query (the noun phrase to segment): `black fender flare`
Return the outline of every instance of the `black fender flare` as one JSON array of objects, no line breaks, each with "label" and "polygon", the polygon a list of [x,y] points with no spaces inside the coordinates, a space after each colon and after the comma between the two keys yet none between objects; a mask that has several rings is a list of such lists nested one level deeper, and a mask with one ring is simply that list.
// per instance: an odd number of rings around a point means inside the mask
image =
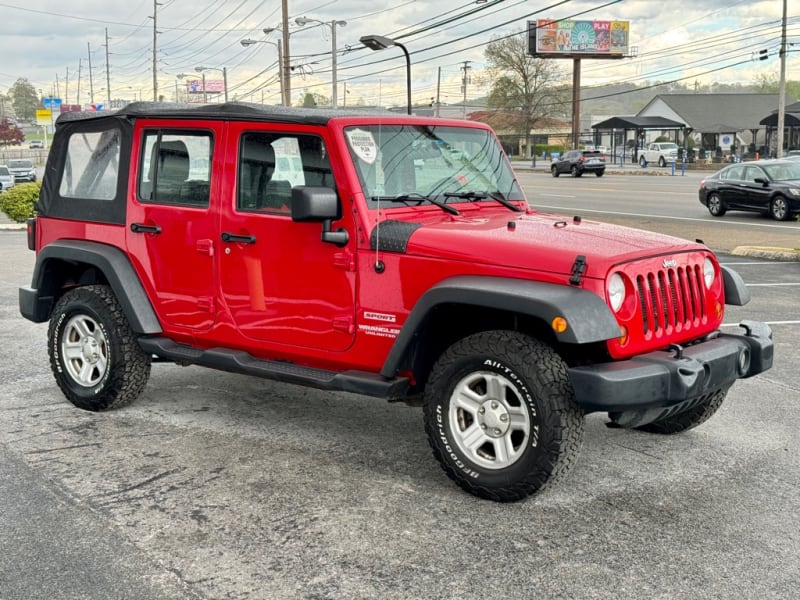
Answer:
[{"label": "black fender flare", "polygon": [[740,306],[746,305],[750,300],[750,294],[741,276],[734,270],[724,265],[720,265],[723,281],[725,297],[725,304]]},{"label": "black fender flare", "polygon": [[32,279],[31,287],[24,291],[35,297],[33,315],[24,315],[38,322],[48,321],[55,299],[48,288],[46,279],[49,261],[65,261],[92,265],[102,272],[123,309],[133,330],[141,334],[159,334],[162,329],[154,309],[127,255],[117,247],[96,242],[75,240],[59,240],[49,244],[39,251]]},{"label": "black fender flare", "polygon": [[568,323],[567,329],[560,333],[553,331],[558,342],[574,344],[583,344],[608,340],[620,336],[619,326],[610,309],[600,297],[593,293],[576,287],[517,279],[480,276],[456,276],[441,281],[423,294],[415,305],[401,329],[388,355],[381,372],[384,377],[393,377],[418,330],[435,307],[444,304],[457,304],[505,310],[538,318],[549,325],[555,317],[563,317]]}]

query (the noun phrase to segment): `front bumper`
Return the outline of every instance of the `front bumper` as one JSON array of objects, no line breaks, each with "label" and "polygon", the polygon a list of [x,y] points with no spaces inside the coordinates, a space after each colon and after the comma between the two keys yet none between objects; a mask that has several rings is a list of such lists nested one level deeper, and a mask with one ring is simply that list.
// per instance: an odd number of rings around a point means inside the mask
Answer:
[{"label": "front bumper", "polygon": [[763,322],[742,321],[739,326],[745,330],[745,334],[728,334],[716,332],[701,342],[688,346],[653,352],[622,361],[570,368],[569,372],[577,403],[587,412],[623,412],[678,405],[729,387],[738,379],[748,378],[771,368],[773,360],[772,330]]}]

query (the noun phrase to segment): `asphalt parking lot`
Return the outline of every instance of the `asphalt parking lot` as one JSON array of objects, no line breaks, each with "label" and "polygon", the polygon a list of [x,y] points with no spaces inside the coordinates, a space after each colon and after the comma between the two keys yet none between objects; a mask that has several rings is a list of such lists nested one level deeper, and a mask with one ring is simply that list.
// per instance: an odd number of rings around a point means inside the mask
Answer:
[{"label": "asphalt parking lot", "polygon": [[732,330],[742,317],[771,322],[776,342],[776,362],[767,374],[735,385],[718,415],[685,435],[664,437],[606,427],[603,415],[589,415],[580,461],[565,482],[525,502],[505,506],[471,497],[452,484],[432,458],[419,410],[352,395],[322,392],[193,367],[157,364],[144,395],[130,407],[102,414],[82,413],[64,400],[54,383],[47,360],[46,325],[31,324],[17,314],[17,286],[29,283],[34,257],[25,247],[24,232],[0,231],[0,342],[4,348],[0,408],[0,595],[3,600],[47,598],[397,598],[737,598],[786,599],[800,596],[800,435],[794,419],[800,390],[796,377],[800,324],[797,313],[800,265],[722,255],[744,278],[753,296],[750,305],[730,308],[724,325]]}]

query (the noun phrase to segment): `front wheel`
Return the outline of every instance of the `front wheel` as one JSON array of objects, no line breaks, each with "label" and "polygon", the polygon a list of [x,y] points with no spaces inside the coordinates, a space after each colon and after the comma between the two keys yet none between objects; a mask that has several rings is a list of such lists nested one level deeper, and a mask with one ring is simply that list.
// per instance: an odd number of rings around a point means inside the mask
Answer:
[{"label": "front wheel", "polygon": [[51,367],[57,383],[68,400],[80,408],[92,411],[100,411],[121,406],[135,399],[145,387],[150,373],[151,357],[141,349],[120,305],[108,286],[92,285],[73,289],[62,296],[54,308],[48,331],[48,342]]},{"label": "front wheel", "polygon": [[576,403],[565,363],[550,347],[526,335],[511,331],[488,331],[469,336],[455,343],[436,361],[425,389],[424,408],[425,427],[434,455],[450,478],[466,491],[479,497],[504,502],[521,500],[562,477],[576,461],[583,434],[583,415]]},{"label": "front wheel", "polygon": [[665,157],[659,157],[658,163],[659,167],[664,167],[666,166],[666,162],[664,158]]},{"label": "front wheel", "polygon": [[551,168],[551,173],[553,177],[557,177],[559,176],[559,172],[557,166],[553,165]]},{"label": "front wheel", "polygon": [[786,199],[782,196],[776,196],[771,200],[769,210],[770,216],[775,220],[781,221],[789,219],[791,213]]}]

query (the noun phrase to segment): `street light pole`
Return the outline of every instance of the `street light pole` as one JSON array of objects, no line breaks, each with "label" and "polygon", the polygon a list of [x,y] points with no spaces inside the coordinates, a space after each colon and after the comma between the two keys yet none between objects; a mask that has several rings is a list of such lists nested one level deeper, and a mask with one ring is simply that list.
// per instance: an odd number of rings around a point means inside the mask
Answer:
[{"label": "street light pole", "polygon": [[283,76],[284,97],[283,102],[284,106],[291,106],[291,82],[289,33],[288,10],[288,0],[282,0],[282,37],[283,49],[281,59],[281,68]]},{"label": "street light pole", "polygon": [[331,31],[332,49],[332,90],[331,105],[333,109],[338,109],[337,57],[336,26],[347,26],[347,22],[343,20],[333,20],[329,22],[321,21],[317,19],[303,17],[299,17],[295,21],[297,25],[303,26],[313,22],[330,27]]},{"label": "street light pole", "polygon": [[[278,75],[281,97],[281,103],[285,106],[290,106],[287,100],[286,85],[282,66],[283,64],[283,59],[282,44],[280,38],[277,42],[273,42],[270,40],[257,40],[248,38],[241,40],[240,44],[245,47],[258,43],[265,43],[275,45],[277,49]],[[274,28],[264,28],[263,33],[268,34],[275,30]]]},{"label": "street light pole", "polygon": [[403,51],[406,61],[407,113],[407,114],[412,115],[411,84],[411,64],[409,52],[403,44],[384,36],[376,35],[361,36],[359,41],[367,47],[373,50],[381,50],[393,46],[399,47]]}]

